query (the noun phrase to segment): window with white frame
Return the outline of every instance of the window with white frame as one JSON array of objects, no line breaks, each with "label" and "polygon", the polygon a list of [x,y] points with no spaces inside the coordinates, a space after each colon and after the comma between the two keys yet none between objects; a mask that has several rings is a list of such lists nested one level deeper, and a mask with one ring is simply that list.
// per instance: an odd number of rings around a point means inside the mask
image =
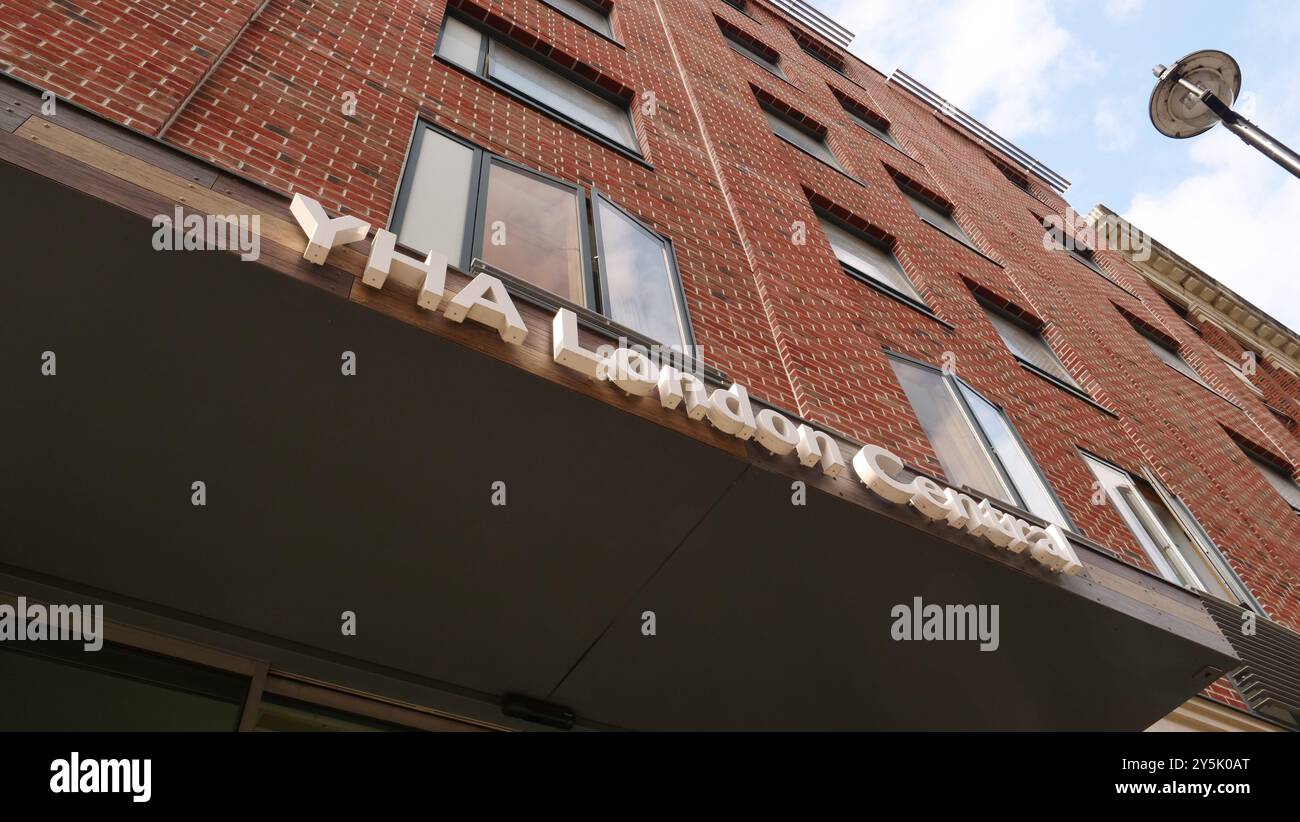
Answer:
[{"label": "window with white frame", "polygon": [[660,344],[681,350],[693,343],[672,244],[600,194],[506,160],[422,122],[417,127],[391,225],[401,244],[422,254],[437,250],[453,265],[465,271],[475,257],[523,281],[598,312]]},{"label": "window with white frame", "polygon": [[843,268],[857,279],[866,281],[876,286],[882,286],[887,290],[922,306],[926,304],[890,249],[876,241],[867,238],[819,215],[819,223],[832,249]]},{"label": "window with white frame", "polygon": [[1229,601],[1252,605],[1253,598],[1222,556],[1217,547],[1181,499],[1171,493],[1148,471],[1143,478],[1136,478],[1122,469],[1089,454],[1082,454],[1107,498],[1162,576],[1172,582]]},{"label": "window with white frame", "polygon": [[1000,312],[985,306],[985,311],[997,332],[1013,355],[1022,362],[1078,390],[1078,385],[1043,337],[1040,331],[1030,329]]},{"label": "window with white frame", "polygon": [[891,354],[891,364],[949,482],[956,486],[969,488],[983,496],[1014,505],[1044,520],[1072,531],[1073,526],[1032,458],[1002,410],[953,375],[945,374],[939,369]]},{"label": "window with white frame", "polygon": [[452,16],[445,19],[437,50],[438,56],[464,69],[494,82],[586,132],[633,152],[638,152],[637,140],[627,102],[615,100],[594,88],[542,63],[536,58]]}]

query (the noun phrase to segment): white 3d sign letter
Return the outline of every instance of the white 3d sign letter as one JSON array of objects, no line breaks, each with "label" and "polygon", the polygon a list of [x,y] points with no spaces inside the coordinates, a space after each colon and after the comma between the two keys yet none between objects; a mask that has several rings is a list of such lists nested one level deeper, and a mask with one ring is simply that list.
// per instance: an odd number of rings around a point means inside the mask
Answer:
[{"label": "white 3d sign letter", "polygon": [[[517,345],[525,339],[528,330],[504,286],[498,278],[481,272],[449,302],[443,315],[455,322],[462,322],[467,318],[496,329],[504,341]],[[484,296],[490,291],[491,297]]]},{"label": "white 3d sign letter", "polygon": [[772,409],[763,409],[757,414],[755,422],[755,440],[774,455],[785,455],[794,451],[800,441],[799,433],[788,419]]},{"label": "white 3d sign letter", "polygon": [[571,310],[561,308],[553,318],[552,339],[553,359],[559,364],[576,371],[590,378],[597,379],[602,357],[592,351],[582,348],[579,340],[576,314]]},{"label": "white 3d sign letter", "polygon": [[715,389],[709,399],[707,410],[708,419],[717,429],[743,440],[751,438],[755,431],[755,420],[746,389],[738,383],[734,383],[729,390]]},{"label": "white 3d sign letter", "polygon": [[295,193],[289,209],[308,238],[303,257],[316,265],[323,264],[332,248],[362,240],[369,234],[370,225],[354,216],[330,218],[316,200]]},{"label": "white 3d sign letter", "polygon": [[607,379],[630,395],[645,396],[656,388],[659,377],[659,370],[657,365],[639,352],[624,348],[617,348],[604,359],[603,366]]},{"label": "white 3d sign letter", "polygon": [[800,424],[798,428],[798,441],[796,452],[801,464],[806,467],[812,467],[820,462],[823,474],[832,478],[837,477],[844,471],[845,464],[838,445],[834,439],[824,432],[816,430],[805,424]]},{"label": "white 3d sign letter", "polygon": [[1063,530],[1055,524],[1041,527],[996,509],[986,500],[977,502],[969,496],[942,486],[925,476],[917,476],[908,483],[897,478],[905,465],[898,456],[878,446],[865,445],[853,459],[853,466],[861,481],[872,491],[887,500],[897,503],[909,503],[927,518],[944,521],[952,527],[961,528],[1013,553],[1020,553],[1027,548],[1035,561],[1052,570],[1071,576],[1083,568]]},{"label": "white 3d sign letter", "polygon": [[416,303],[428,310],[435,310],[442,300],[445,287],[447,258],[437,251],[431,251],[425,260],[421,261],[395,250],[396,234],[380,228],[376,233],[362,279],[363,283],[374,288],[382,288],[390,275],[399,284],[421,290]]}]

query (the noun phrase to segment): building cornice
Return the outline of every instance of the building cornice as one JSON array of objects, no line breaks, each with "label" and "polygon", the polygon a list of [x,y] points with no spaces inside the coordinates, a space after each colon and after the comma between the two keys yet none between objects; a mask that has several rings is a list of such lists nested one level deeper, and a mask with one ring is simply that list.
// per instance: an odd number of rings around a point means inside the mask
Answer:
[{"label": "building cornice", "polygon": [[1135,227],[1103,205],[1097,204],[1087,218],[1091,224],[1111,223],[1124,230],[1142,234],[1149,243],[1150,257],[1144,260],[1134,259],[1133,243],[1121,250],[1130,265],[1159,290],[1186,305],[1190,315],[1199,321],[1211,323],[1230,332],[1248,346],[1257,349],[1266,362],[1300,375],[1300,336],[1280,322],[1140,229]]}]

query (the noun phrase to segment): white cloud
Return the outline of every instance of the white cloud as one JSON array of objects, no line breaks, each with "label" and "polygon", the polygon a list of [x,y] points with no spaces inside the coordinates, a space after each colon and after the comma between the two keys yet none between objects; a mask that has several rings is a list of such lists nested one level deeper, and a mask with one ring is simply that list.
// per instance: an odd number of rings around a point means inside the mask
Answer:
[{"label": "white cloud", "polygon": [[887,75],[897,66],[969,113],[979,110],[981,121],[1010,140],[1025,134],[1050,132],[1058,125],[1072,86],[1082,84],[1099,63],[1058,20],[1055,10],[1044,0],[873,0],[835,0],[819,4],[833,18],[859,34],[850,49]]},{"label": "white cloud", "polygon": [[1140,12],[1145,4],[1145,0],[1106,0],[1103,10],[1105,17],[1112,22],[1124,22],[1130,20]]},{"label": "white cloud", "polygon": [[[1222,283],[1293,329],[1300,329],[1300,255],[1295,254],[1290,239],[1295,236],[1295,223],[1300,214],[1300,181],[1219,125],[1184,145],[1190,175],[1166,190],[1136,193],[1123,216]],[[1256,121],[1282,140],[1300,133],[1300,93],[1289,99],[1258,94]]]},{"label": "white cloud", "polygon": [[1136,97],[1130,96],[1119,98],[1108,95],[1097,100],[1093,123],[1098,149],[1103,152],[1116,152],[1129,150],[1136,143],[1138,123],[1144,120],[1145,107]]}]

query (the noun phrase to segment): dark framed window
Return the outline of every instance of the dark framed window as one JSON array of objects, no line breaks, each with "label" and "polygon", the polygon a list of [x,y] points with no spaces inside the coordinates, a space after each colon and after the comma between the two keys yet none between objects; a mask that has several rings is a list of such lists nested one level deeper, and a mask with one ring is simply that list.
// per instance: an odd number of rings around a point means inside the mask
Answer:
[{"label": "dark framed window", "polygon": [[239,725],[250,682],[249,677],[106,641],[98,651],[86,651],[81,642],[7,642],[0,646],[0,682],[4,682],[4,698],[0,700],[0,726],[9,731],[235,731]]},{"label": "dark framed window", "polygon": [[476,258],[519,279],[599,313],[666,346],[691,346],[693,339],[672,243],[649,229],[606,196],[501,158],[421,121],[417,125],[391,224],[402,245],[422,254],[437,250],[462,271]]},{"label": "dark framed window", "polygon": [[959,378],[933,366],[890,352],[890,362],[948,480],[955,486],[968,488],[986,497],[1013,505],[1046,521],[1074,531],[1073,524],[1005,413]]},{"label": "dark framed window", "polygon": [[903,151],[892,135],[889,123],[882,118],[867,116],[866,111],[856,110],[841,99],[841,105],[854,123],[874,137],[884,142],[899,151]]},{"label": "dark framed window", "polygon": [[541,0],[545,4],[550,6],[562,14],[573,19],[588,28],[611,39],[615,39],[611,16],[610,9],[592,0]]},{"label": "dark framed window", "polygon": [[447,16],[436,48],[439,57],[487,80],[599,140],[639,155],[638,141],[627,102],[615,99],[601,91],[541,62],[536,58],[476,28],[454,16]]},{"label": "dark framed window", "polygon": [[1144,469],[1144,478],[1135,477],[1122,469],[1091,454],[1082,453],[1084,459],[1114,508],[1162,576],[1171,582],[1229,601],[1257,607],[1253,597],[1222,556],[1218,548],[1184,503],[1160,484],[1152,473]]},{"label": "dark framed window", "polygon": [[1018,188],[1027,194],[1033,195],[1030,182],[1026,174],[1023,173],[1013,167],[990,154],[988,156],[990,160],[1006,179]]},{"label": "dark framed window", "polygon": [[792,31],[797,43],[803,52],[837,73],[843,75],[845,66],[843,59],[832,52],[824,51],[810,43],[806,37],[799,35]]},{"label": "dark framed window", "polygon": [[692,344],[693,336],[671,241],[653,231],[601,193],[595,192],[592,199],[598,261],[599,285],[605,315],[664,344],[688,346]]},{"label": "dark framed window", "polygon": [[803,124],[797,123],[786,115],[760,103],[760,107],[773,133],[781,139],[841,172],[847,174],[826,141],[825,136],[813,131]]},{"label": "dark framed window", "polygon": [[1020,361],[1077,390],[1081,390],[1044,338],[1040,330],[1031,328],[986,305],[984,309],[994,327],[1012,354]]},{"label": "dark framed window", "polygon": [[928,307],[890,248],[877,241],[850,229],[818,213],[819,223],[835,255],[847,273],[876,287],[880,287],[928,311]]},{"label": "dark framed window", "polygon": [[973,243],[966,233],[955,220],[951,206],[937,203],[904,181],[896,179],[900,191],[904,194],[915,214],[923,221],[965,245],[973,248]]},{"label": "dark framed window", "polygon": [[1180,373],[1208,389],[1213,390],[1201,377],[1197,371],[1188,363],[1177,348],[1172,347],[1165,341],[1157,338],[1140,327],[1135,326],[1135,330],[1141,335],[1145,343],[1160,360]]},{"label": "dark framed window", "polygon": [[1282,468],[1279,464],[1264,458],[1257,454],[1243,448],[1243,452],[1256,467],[1264,478],[1277,492],[1297,514],[1300,514],[1300,486],[1293,477],[1290,471]]},{"label": "dark framed window", "polygon": [[253,731],[265,732],[402,732],[415,730],[408,727],[366,716],[272,694],[266,694],[260,700]]},{"label": "dark framed window", "polygon": [[756,44],[741,37],[731,29],[723,27],[721,31],[729,46],[735,51],[779,78],[786,80],[786,76],[780,64],[780,59],[776,52],[771,50],[762,50]]}]

